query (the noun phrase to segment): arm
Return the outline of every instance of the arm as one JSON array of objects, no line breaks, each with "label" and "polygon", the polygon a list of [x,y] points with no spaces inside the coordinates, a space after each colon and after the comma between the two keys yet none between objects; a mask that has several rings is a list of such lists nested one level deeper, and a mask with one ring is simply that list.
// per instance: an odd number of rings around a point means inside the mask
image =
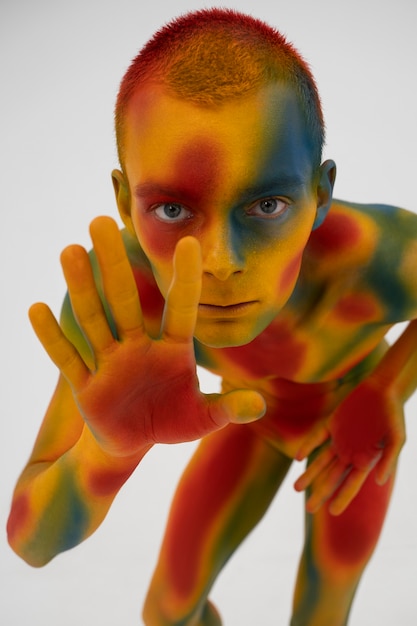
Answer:
[{"label": "arm", "polygon": [[160,338],[152,339],[146,333],[133,274],[116,224],[110,218],[99,218],[91,224],[91,234],[100,269],[106,300],[111,311],[117,336],[113,335],[96,287],[89,257],[82,247],[72,246],[63,252],[62,263],[73,311],[89,349],[77,349],[44,304],[33,305],[30,314],[32,324],[42,344],[61,372],[61,379],[40,432],[31,458],[16,487],[8,527],[11,546],[32,565],[43,565],[58,553],[79,543],[93,532],[104,518],[116,494],[148,450],[156,442],[173,443],[197,439],[233,421],[242,423],[261,417],[265,405],[259,394],[245,390],[224,394],[201,394],[198,388],[192,340],[201,288],[201,261],[199,247],[195,239],[187,238],[179,241],[174,260],[174,276],[166,304]]},{"label": "arm", "polygon": [[17,483],[8,524],[9,543],[18,554],[33,566],[42,566],[60,552],[71,548],[92,534],[104,519],[116,495],[149,447],[144,446],[142,451],[131,458],[119,458],[108,455],[100,447],[85,424],[76,405],[71,388],[65,379],[61,376],[45,417],[30,458]]},{"label": "arm", "polygon": [[327,424],[316,431],[300,449],[296,457],[300,460],[311,454],[313,450],[326,442],[302,476],[294,483],[297,490],[312,489],[306,508],[314,513],[325,501],[330,500],[329,510],[334,514],[342,513],[359,491],[371,471],[375,470],[376,481],[382,485],[387,481],[395,469],[398,457],[405,440],[405,428],[403,414],[403,405],[417,387],[417,320],[413,320],[385,354],[374,370],[342,403],[331,417]]},{"label": "arm", "polygon": [[404,404],[417,388],[417,320],[413,320],[407,326],[403,333],[389,349],[379,363],[372,373],[372,377],[379,381],[380,385],[385,387],[395,394]]}]

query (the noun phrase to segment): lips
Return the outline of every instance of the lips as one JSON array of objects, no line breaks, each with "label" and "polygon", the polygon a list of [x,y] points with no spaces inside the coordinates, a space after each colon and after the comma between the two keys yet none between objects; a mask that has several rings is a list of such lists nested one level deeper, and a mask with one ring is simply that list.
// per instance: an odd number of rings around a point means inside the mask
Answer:
[{"label": "lips", "polygon": [[257,301],[246,301],[231,304],[223,305],[225,304],[220,305],[207,303],[200,303],[199,308],[199,312],[204,315],[212,316],[217,317],[227,317],[245,314],[249,311],[250,308],[257,304]]}]

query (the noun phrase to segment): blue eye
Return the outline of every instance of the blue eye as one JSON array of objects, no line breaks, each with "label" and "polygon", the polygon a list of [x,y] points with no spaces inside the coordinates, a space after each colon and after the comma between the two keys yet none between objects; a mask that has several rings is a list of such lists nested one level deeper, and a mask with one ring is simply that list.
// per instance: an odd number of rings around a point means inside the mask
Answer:
[{"label": "blue eye", "polygon": [[179,221],[187,219],[191,216],[191,212],[184,208],[181,204],[175,203],[164,203],[154,208],[154,212],[158,218],[164,221]]},{"label": "blue eye", "polygon": [[286,211],[288,207],[288,203],[281,199],[277,198],[266,198],[256,202],[256,203],[251,206],[247,212],[249,215],[253,215],[258,217],[271,218],[278,217]]}]

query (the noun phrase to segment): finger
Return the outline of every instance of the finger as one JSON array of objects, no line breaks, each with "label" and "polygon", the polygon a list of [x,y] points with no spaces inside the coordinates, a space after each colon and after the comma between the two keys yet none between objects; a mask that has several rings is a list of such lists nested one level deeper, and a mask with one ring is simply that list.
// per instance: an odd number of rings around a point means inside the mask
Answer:
[{"label": "finger", "polygon": [[402,444],[399,445],[387,447],[384,451],[381,458],[376,466],[375,470],[376,474],[376,482],[381,486],[385,484],[389,479],[395,470],[397,465],[398,459],[402,446]]},{"label": "finger", "polygon": [[307,501],[306,506],[307,511],[314,514],[335,492],[339,487],[350,471],[350,467],[348,467],[336,457],[328,467],[323,476],[313,483],[312,488],[312,494]]},{"label": "finger", "polygon": [[53,314],[47,305],[40,303],[32,305],[29,311],[29,317],[34,330],[38,338],[51,359],[59,369],[74,389],[78,390],[83,386],[90,375],[89,370],[73,345],[65,336]]},{"label": "finger", "polygon": [[114,339],[109,326],[101,300],[98,293],[89,257],[85,249],[76,244],[65,249],[61,255],[61,262],[69,293],[72,308],[77,321],[82,329],[87,340],[95,353],[105,349],[112,343]]},{"label": "finger", "polygon": [[250,390],[235,390],[224,394],[207,394],[206,397],[209,403],[209,415],[211,420],[216,423],[220,428],[230,423],[241,424],[249,423],[258,420],[265,414],[266,408],[266,404],[264,398],[257,392]]},{"label": "finger", "polygon": [[302,491],[308,488],[317,478],[330,464],[335,459],[335,454],[331,446],[319,452],[319,453],[312,463],[308,466],[303,474],[298,478],[294,484],[294,488],[298,491]]},{"label": "finger", "polygon": [[329,504],[329,511],[332,515],[336,516],[343,513],[359,492],[366,480],[369,474],[369,470],[352,469],[350,473],[346,478],[344,482]]},{"label": "finger", "polygon": [[167,295],[163,323],[163,337],[172,341],[181,342],[192,340],[198,312],[198,306],[201,293],[202,269],[201,250],[198,241],[192,237],[185,237],[178,242],[174,256],[174,273],[172,282]]},{"label": "finger", "polygon": [[308,457],[313,451],[324,443],[330,438],[330,434],[326,426],[324,425],[316,429],[303,443],[298,450],[295,456],[296,460],[300,461]]},{"label": "finger", "polygon": [[90,224],[90,233],[100,268],[105,296],[110,307],[112,316],[116,325],[117,332],[120,339],[138,330],[143,330],[143,321],[139,297],[133,273],[118,226],[112,218],[106,217],[98,217]]}]

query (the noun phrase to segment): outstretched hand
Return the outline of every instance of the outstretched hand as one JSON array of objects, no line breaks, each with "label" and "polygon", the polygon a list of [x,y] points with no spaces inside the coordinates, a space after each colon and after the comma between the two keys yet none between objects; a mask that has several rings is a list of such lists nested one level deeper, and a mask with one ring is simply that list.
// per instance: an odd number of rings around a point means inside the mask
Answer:
[{"label": "outstretched hand", "polygon": [[301,461],[318,448],[315,458],[295,483],[295,488],[299,491],[310,489],[311,493],[306,503],[307,510],[312,513],[316,512],[325,502],[329,501],[329,512],[335,515],[342,514],[358,493],[371,472],[375,469],[375,478],[378,484],[383,485],[389,478],[395,469],[398,457],[405,440],[405,429],[402,405],[390,390],[379,385],[371,376],[359,384],[339,406],[327,423],[314,432],[304,443],[298,452],[296,458]]},{"label": "outstretched hand", "polygon": [[89,366],[66,336],[47,305],[40,303],[31,306],[30,318],[36,334],[50,357],[70,384],[80,412],[102,449],[111,455],[126,456],[137,454],[146,446],[156,443],[175,443],[197,439],[231,422],[246,423],[261,417],[266,407],[259,393],[247,390],[232,391],[227,394],[203,394],[199,391],[193,347],[193,334],[197,316],[201,288],[202,266],[199,242],[190,236],[178,241],[174,257],[174,275],[166,301],[160,336],[155,340],[146,333],[135,281],[117,224],[111,218],[99,217],[92,222],[90,231],[101,274],[104,292],[118,335],[114,337],[98,292],[88,254],[84,248],[75,245],[64,249],[61,260],[74,315],[94,355],[94,367]]}]

